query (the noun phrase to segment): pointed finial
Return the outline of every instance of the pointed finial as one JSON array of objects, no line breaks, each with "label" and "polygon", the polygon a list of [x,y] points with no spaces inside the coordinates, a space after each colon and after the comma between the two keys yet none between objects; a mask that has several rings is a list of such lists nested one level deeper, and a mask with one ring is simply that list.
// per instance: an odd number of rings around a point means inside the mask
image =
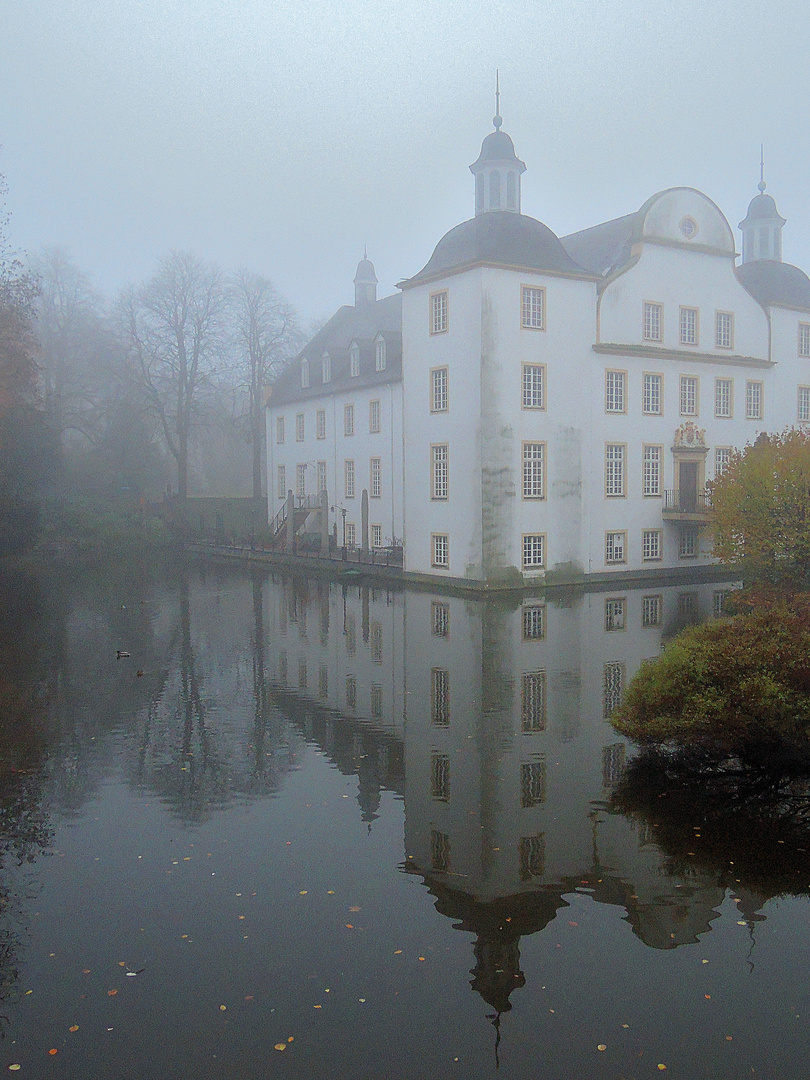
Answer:
[{"label": "pointed finial", "polygon": [[764,178],[764,145],[761,143],[760,172],[760,181],[758,185],[758,189],[760,193],[764,192],[766,185]]},{"label": "pointed finial", "polygon": [[365,261],[367,258],[367,246],[364,242],[364,255],[363,257]]},{"label": "pointed finial", "polygon": [[500,130],[502,123],[502,119],[500,115],[500,101],[499,78],[499,72],[496,68],[496,114],[493,119],[493,123],[496,130]]}]

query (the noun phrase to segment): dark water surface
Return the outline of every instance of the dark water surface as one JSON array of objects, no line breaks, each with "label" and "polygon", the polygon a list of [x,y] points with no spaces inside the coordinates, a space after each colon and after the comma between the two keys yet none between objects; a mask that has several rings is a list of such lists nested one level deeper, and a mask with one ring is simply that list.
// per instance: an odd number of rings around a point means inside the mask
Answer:
[{"label": "dark water surface", "polygon": [[257,1078],[635,1078],[801,1078],[810,1074],[807,992],[810,864],[800,785],[740,803],[663,778],[633,777],[632,754],[604,720],[629,677],[681,624],[713,615],[727,586],[709,584],[567,594],[522,605],[271,577],[264,571],[171,565],[116,567],[59,578],[5,573],[0,584],[0,1026],[0,1066],[24,1077],[253,1080]]}]

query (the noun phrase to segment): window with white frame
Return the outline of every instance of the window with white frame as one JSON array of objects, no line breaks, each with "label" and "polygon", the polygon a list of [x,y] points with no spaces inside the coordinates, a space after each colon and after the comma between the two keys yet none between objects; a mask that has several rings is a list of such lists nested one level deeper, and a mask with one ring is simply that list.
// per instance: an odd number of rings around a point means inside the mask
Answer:
[{"label": "window with white frame", "polygon": [[432,294],[430,298],[430,331],[431,335],[445,332],[448,328],[448,294],[447,289],[439,292]]},{"label": "window with white frame", "polygon": [[697,529],[693,526],[685,526],[680,534],[679,543],[679,558],[688,558],[695,557],[698,552],[698,546]]},{"label": "window with white frame", "polygon": [[345,497],[350,498],[355,497],[355,464],[354,460],[348,459],[344,461],[344,478],[345,484],[344,491]]},{"label": "window with white frame", "polygon": [[723,378],[715,378],[715,416],[719,418],[732,418],[732,401],[733,383],[731,379]]},{"label": "window with white frame", "polygon": [[525,363],[522,366],[522,408],[527,409],[545,409],[545,404],[544,392],[545,388],[545,365]]},{"label": "window with white frame", "polygon": [[434,636],[445,637],[449,637],[450,613],[449,603],[433,601],[431,603],[431,631]]},{"label": "window with white frame", "polygon": [[436,444],[431,447],[431,499],[436,500],[446,500],[448,496],[448,481],[449,477],[448,444]]},{"label": "window with white frame", "polygon": [[810,357],[810,324],[806,323],[799,323],[798,330],[798,355],[802,357]]},{"label": "window with white frame", "polygon": [[611,413],[624,413],[626,409],[626,371],[607,370],[605,386],[605,411]]},{"label": "window with white frame", "polygon": [[662,411],[662,377],[660,374],[648,373],[643,374],[643,382],[642,386],[643,394],[643,413],[647,415],[661,415]]},{"label": "window with white frame", "polygon": [[305,420],[303,412],[296,415],[295,424],[296,436],[295,434],[296,441],[301,442],[305,440]]},{"label": "window with white frame", "polygon": [[713,592],[712,611],[714,618],[720,618],[727,613],[726,608],[727,602],[731,594],[732,590],[717,590]]},{"label": "window with white frame", "polygon": [[350,348],[350,377],[358,377],[360,373],[360,355],[359,346],[355,343]]},{"label": "window with white frame", "polygon": [[662,621],[663,601],[663,596],[659,594],[647,595],[642,597],[642,627],[646,628],[660,626]]},{"label": "window with white frame", "polygon": [[380,401],[375,399],[370,401],[369,406],[369,430],[372,434],[381,432],[381,405]]},{"label": "window with white frame", "polygon": [[433,534],[431,538],[432,552],[432,565],[434,568],[447,569],[449,565],[449,538],[447,534]]},{"label": "window with white frame", "polygon": [[658,303],[644,302],[643,307],[643,336],[644,340],[658,342],[662,340],[662,305]]},{"label": "window with white frame", "polygon": [[317,461],[317,490],[319,494],[327,489],[327,465],[326,461]]},{"label": "window with white frame", "polygon": [[376,341],[375,352],[375,369],[379,372],[386,370],[386,343],[383,337],[378,337]]},{"label": "window with white frame", "polygon": [[286,469],[285,465],[277,465],[277,496],[279,499],[283,499],[287,497],[286,477]]},{"label": "window with white frame", "polygon": [[309,369],[309,365],[308,360],[305,359],[301,361],[300,369],[301,387],[304,388],[308,388],[310,384]]},{"label": "window with white frame", "polygon": [[382,548],[382,526],[379,524],[371,524],[370,528],[371,530],[371,546],[374,548]]},{"label": "window with white frame", "polygon": [[331,382],[331,356],[327,351],[322,356],[322,381],[325,385]]},{"label": "window with white frame", "polygon": [[521,730],[523,734],[531,734],[544,731],[546,727],[546,671],[523,672],[521,679]]},{"label": "window with white frame", "polygon": [[535,570],[545,567],[545,534],[524,534],[522,538],[522,565],[524,570]]},{"label": "window with white frame", "polygon": [[316,411],[316,438],[321,440],[326,438],[326,412],[323,408]]},{"label": "window with white frame", "polygon": [[282,415],[276,418],[276,444],[284,444],[285,440],[285,419]]},{"label": "window with white frame", "polygon": [[643,446],[643,496],[648,497],[661,496],[662,449],[660,445],[648,445]]},{"label": "window with white frame", "polygon": [[626,448],[625,444],[613,444],[607,443],[605,449],[605,496],[611,498],[625,496],[625,478]]},{"label": "window with white frame", "polygon": [[433,668],[431,672],[431,719],[434,726],[444,727],[448,726],[450,721],[449,680],[449,673],[446,669]]},{"label": "window with white frame", "polygon": [[642,555],[643,561],[660,561],[662,557],[662,530],[658,529],[644,529],[642,532]]},{"label": "window with white frame", "polygon": [[605,533],[605,564],[618,564],[626,562],[626,531],[614,531]]},{"label": "window with white frame", "polygon": [[605,600],[605,631],[625,630],[626,598],[609,598]]},{"label": "window with white frame", "polygon": [[440,412],[447,411],[448,407],[448,370],[445,366],[431,370],[431,412]]},{"label": "window with white frame", "polygon": [[545,636],[545,605],[536,603],[525,603],[522,609],[522,632],[523,640],[542,640]]},{"label": "window with white frame", "polygon": [[522,324],[523,328],[540,329],[545,329],[545,288],[522,286]]},{"label": "window with white frame", "polygon": [[354,425],[354,404],[346,404],[344,407],[344,436],[353,436],[355,432]]},{"label": "window with white frame", "polygon": [[763,415],[763,383],[756,381],[746,381],[746,419],[762,419]]},{"label": "window with white frame", "polygon": [[798,398],[797,419],[801,422],[810,422],[810,386],[798,386]]},{"label": "window with white frame", "polygon": [[624,688],[625,674],[624,665],[620,662],[612,662],[604,665],[603,672],[603,717],[609,720],[615,708],[620,704]]},{"label": "window with white frame", "polygon": [[680,378],[680,415],[685,416],[696,416],[698,413],[698,378],[693,376],[686,376],[682,375]]},{"label": "window with white frame", "polygon": [[715,344],[717,348],[731,349],[733,346],[733,313],[718,311],[716,314],[716,323]]},{"label": "window with white frame", "polygon": [[353,523],[347,522],[346,527],[346,546],[353,549],[356,545],[356,525]]},{"label": "window with white frame", "polygon": [[370,458],[370,498],[381,498],[381,458],[377,457]]},{"label": "window with white frame", "polygon": [[544,471],[545,443],[523,442],[523,499],[544,499]]},{"label": "window with white frame", "polygon": [[715,447],[715,477],[721,476],[728,469],[733,451],[732,447]]},{"label": "window with white frame", "polygon": [[300,463],[296,465],[296,494],[300,499],[306,496],[306,475],[307,465]]},{"label": "window with white frame", "polygon": [[698,345],[698,309],[690,307],[680,307],[680,343],[686,345]]}]

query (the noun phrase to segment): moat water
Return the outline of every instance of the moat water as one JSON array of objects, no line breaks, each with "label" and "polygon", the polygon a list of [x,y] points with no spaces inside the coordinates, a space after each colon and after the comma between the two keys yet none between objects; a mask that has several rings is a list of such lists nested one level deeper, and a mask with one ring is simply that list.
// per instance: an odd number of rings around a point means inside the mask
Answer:
[{"label": "moat water", "polygon": [[810,865],[800,786],[739,799],[633,774],[633,753],[606,720],[631,675],[683,624],[717,614],[731,582],[556,593],[520,604],[275,576],[260,570],[191,563],[110,567],[61,575],[4,573],[0,582],[0,1067],[30,1078],[249,1080],[261,1078],[605,1078],[804,1078],[810,1068],[808,963]]}]

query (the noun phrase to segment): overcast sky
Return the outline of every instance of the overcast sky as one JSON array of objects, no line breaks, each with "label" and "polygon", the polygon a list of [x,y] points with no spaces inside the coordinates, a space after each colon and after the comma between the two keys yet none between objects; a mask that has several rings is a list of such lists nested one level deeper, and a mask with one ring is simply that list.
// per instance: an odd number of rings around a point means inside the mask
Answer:
[{"label": "overcast sky", "polygon": [[500,68],[504,124],[528,170],[523,179],[523,209],[561,235],[637,209],[655,191],[674,185],[697,186],[717,202],[735,229],[756,190],[760,141],[765,143],[767,187],[787,221],[784,257],[810,271],[810,155],[807,60],[810,7],[806,2],[731,0],[664,2],[657,0],[398,0],[36,0],[0,0],[0,170],[8,179],[13,243],[31,252],[44,243],[63,246],[106,293],[150,275],[157,257],[173,248],[188,249],[227,268],[242,264],[268,275],[307,320],[353,301],[352,279],[365,242],[377,269],[382,296],[420,269],[445,231],[473,214],[473,179],[468,169],[492,125],[495,68]]}]

